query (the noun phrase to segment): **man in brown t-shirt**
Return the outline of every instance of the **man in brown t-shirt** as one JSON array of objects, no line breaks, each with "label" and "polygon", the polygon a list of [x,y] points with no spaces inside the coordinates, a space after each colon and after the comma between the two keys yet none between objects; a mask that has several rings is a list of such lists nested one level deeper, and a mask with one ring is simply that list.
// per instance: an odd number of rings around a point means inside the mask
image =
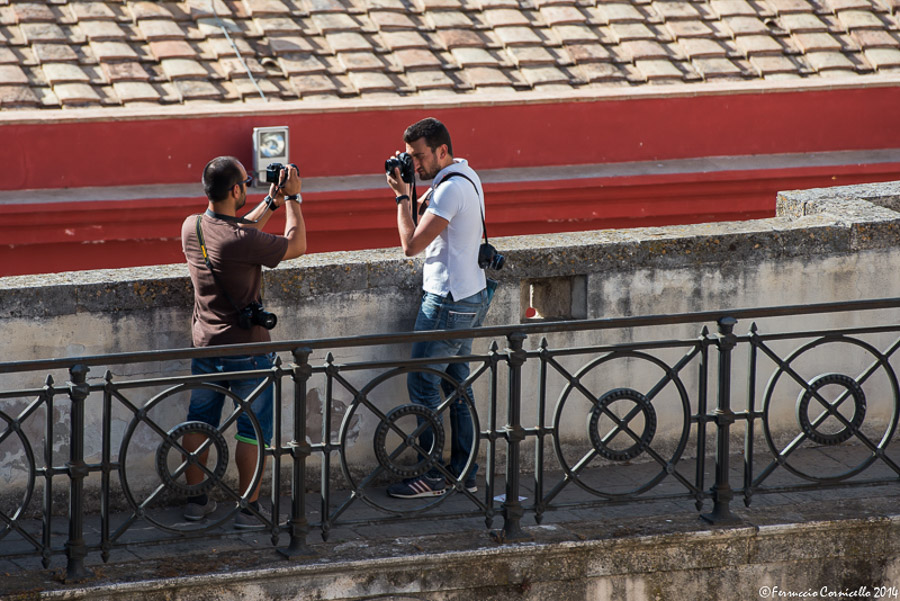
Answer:
[{"label": "man in brown t-shirt", "polygon": [[[301,209],[301,181],[295,166],[289,166],[281,171],[280,186],[273,184],[264,200],[241,219],[235,215],[246,203],[248,185],[252,182],[241,162],[233,157],[217,157],[204,167],[202,180],[209,203],[205,214],[189,216],[182,225],[182,242],[194,290],[194,306],[192,318],[192,340],[195,347],[270,341],[266,315],[261,313],[261,266],[273,268],[281,261],[301,256],[306,250],[306,231]],[[240,490],[250,505],[237,514],[234,525],[240,529],[259,525],[258,486],[248,494],[256,468],[260,442],[252,421],[245,411],[239,411],[235,460],[238,468]],[[238,377],[231,380],[218,380],[211,386],[193,389],[187,419],[219,427],[225,398],[224,388],[245,401],[263,379]],[[269,355],[245,355],[193,359],[192,374],[223,373],[272,368],[274,357]],[[271,442],[273,392],[270,384],[251,401],[251,409],[257,420],[265,445]],[[216,509],[216,503],[205,494],[189,497],[183,516],[189,520],[201,520]],[[284,236],[273,235],[262,231],[273,212],[283,206],[287,212]],[[208,437],[201,432],[187,432],[183,440],[184,449],[196,451]],[[205,481],[204,471],[192,464],[184,471],[188,485],[195,486]],[[199,454],[204,465],[209,451]]]}]

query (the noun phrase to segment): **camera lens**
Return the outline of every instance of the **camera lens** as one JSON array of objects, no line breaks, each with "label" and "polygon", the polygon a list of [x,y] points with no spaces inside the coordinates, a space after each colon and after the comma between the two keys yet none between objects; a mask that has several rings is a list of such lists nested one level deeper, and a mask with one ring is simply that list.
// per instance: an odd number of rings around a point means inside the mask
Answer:
[{"label": "camera lens", "polygon": [[259,311],[257,319],[258,324],[265,328],[269,330],[273,329],[277,323],[277,316],[271,312]]}]

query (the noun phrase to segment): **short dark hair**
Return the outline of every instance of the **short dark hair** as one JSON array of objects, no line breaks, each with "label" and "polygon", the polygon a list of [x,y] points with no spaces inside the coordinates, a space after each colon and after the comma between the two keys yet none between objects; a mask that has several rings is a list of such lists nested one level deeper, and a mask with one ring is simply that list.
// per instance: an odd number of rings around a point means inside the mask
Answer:
[{"label": "short dark hair", "polygon": [[424,138],[427,146],[433,150],[441,145],[446,144],[449,155],[453,156],[452,144],[449,132],[442,122],[434,118],[429,117],[419,121],[406,129],[403,136],[404,142],[409,144],[421,138]]},{"label": "short dark hair", "polygon": [[239,160],[231,156],[220,156],[209,161],[203,170],[202,181],[207,198],[213,202],[220,202],[226,199],[231,188],[235,185],[242,182],[244,178],[241,172]]}]

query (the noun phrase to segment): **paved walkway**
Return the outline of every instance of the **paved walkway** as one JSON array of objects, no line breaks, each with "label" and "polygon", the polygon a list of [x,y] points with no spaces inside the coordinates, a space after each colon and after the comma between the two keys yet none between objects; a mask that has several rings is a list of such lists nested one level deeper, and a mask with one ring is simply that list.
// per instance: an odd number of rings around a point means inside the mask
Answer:
[{"label": "paved walkway", "polygon": [[[91,551],[85,561],[93,576],[80,583],[65,583],[65,556],[54,554],[49,570],[44,568],[39,557],[24,555],[29,545],[15,532],[0,540],[0,600],[33,598],[34,593],[109,586],[123,583],[201,574],[214,575],[250,570],[264,570],[292,564],[331,566],[340,561],[405,556],[516,545],[616,538],[728,528],[849,519],[900,516],[900,483],[800,492],[787,490],[754,496],[748,508],[739,496],[730,505],[739,522],[731,525],[712,525],[701,519],[692,499],[671,497],[645,502],[616,503],[593,509],[577,505],[594,497],[575,485],[568,485],[554,501],[572,505],[546,512],[538,525],[533,511],[527,511],[521,523],[530,541],[502,541],[495,534],[504,524],[498,512],[489,530],[482,515],[475,515],[477,500],[483,503],[489,493],[483,480],[479,480],[479,491],[473,498],[455,491],[416,520],[371,522],[376,518],[384,519],[384,513],[365,502],[406,510],[424,505],[423,501],[390,500],[379,487],[366,492],[368,498],[352,500],[340,518],[346,522],[329,530],[327,542],[322,540],[321,529],[313,530],[308,539],[312,555],[287,559],[277,550],[287,546],[290,537],[282,531],[273,545],[272,533],[264,530],[237,532],[230,526],[233,507],[223,502],[205,526],[214,525],[206,531],[189,530],[198,526],[182,520],[178,508],[161,508],[148,513],[154,519],[190,534],[176,534],[165,544],[146,544],[165,535],[157,526],[138,519],[122,537],[130,544],[112,549],[107,564],[99,551]],[[838,474],[858,464],[865,455],[862,449],[821,448],[796,456],[792,465],[815,474]],[[658,470],[651,465],[636,465],[594,470],[583,479],[584,485],[633,487]],[[887,464],[877,460],[859,476],[867,480],[897,478]],[[667,478],[650,492],[656,496],[685,491],[674,478]],[[780,468],[765,485],[784,486],[803,482]],[[99,540],[99,518],[87,515],[86,539],[89,545]],[[320,524],[319,497],[310,494],[307,500],[312,523]],[[56,518],[50,526],[56,540],[65,541],[67,522]],[[534,482],[527,478],[523,483],[524,506],[533,506]],[[733,485],[741,486],[742,458],[733,458]],[[332,511],[351,496],[336,493],[331,505]],[[25,522],[25,530],[40,536],[38,522]],[[692,476],[693,465],[679,463],[679,473]],[[123,524],[129,513],[114,515],[112,524]],[[285,500],[279,511],[286,520],[289,508]],[[706,501],[701,512],[710,512],[713,503]],[[897,460],[900,450],[891,449],[889,456]],[[715,467],[708,462],[705,472],[710,473]],[[757,472],[766,464],[757,459]],[[493,506],[499,511],[500,501],[494,498]]]}]

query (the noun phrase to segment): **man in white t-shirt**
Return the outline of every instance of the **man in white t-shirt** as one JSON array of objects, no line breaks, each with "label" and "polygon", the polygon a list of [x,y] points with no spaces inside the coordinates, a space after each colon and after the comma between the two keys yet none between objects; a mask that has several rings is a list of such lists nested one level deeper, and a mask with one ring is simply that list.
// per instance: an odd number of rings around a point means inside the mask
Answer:
[{"label": "man in white t-shirt", "polygon": [[[478,254],[483,232],[483,192],[479,178],[463,159],[454,159],[449,131],[438,119],[428,118],[409,126],[404,133],[404,142],[420,180],[433,180],[432,186],[416,204],[420,218],[417,224],[413,222],[409,185],[402,180],[399,168],[387,175],[387,182],[396,195],[398,227],[402,248],[408,257],[426,251],[423,275],[423,295],[415,325],[415,331],[466,329],[480,326],[489,307],[492,291],[487,289],[485,273],[478,265]],[[478,467],[473,461],[468,471],[463,474],[471,455],[477,455],[476,434],[469,404],[475,402],[470,387],[458,388],[469,376],[468,362],[450,362],[439,359],[471,354],[472,338],[416,342],[413,346],[412,359],[435,357],[437,361],[427,366],[447,376],[425,371],[410,371],[407,381],[410,400],[436,411],[442,401],[441,390],[446,398],[454,397],[449,407],[452,432],[449,473],[462,481],[469,492],[477,492],[475,475]],[[443,495],[447,490],[445,470],[434,465],[426,474],[391,485],[387,494],[399,498],[413,498]],[[420,435],[419,446],[427,452],[433,448],[434,435],[430,427]]]}]

